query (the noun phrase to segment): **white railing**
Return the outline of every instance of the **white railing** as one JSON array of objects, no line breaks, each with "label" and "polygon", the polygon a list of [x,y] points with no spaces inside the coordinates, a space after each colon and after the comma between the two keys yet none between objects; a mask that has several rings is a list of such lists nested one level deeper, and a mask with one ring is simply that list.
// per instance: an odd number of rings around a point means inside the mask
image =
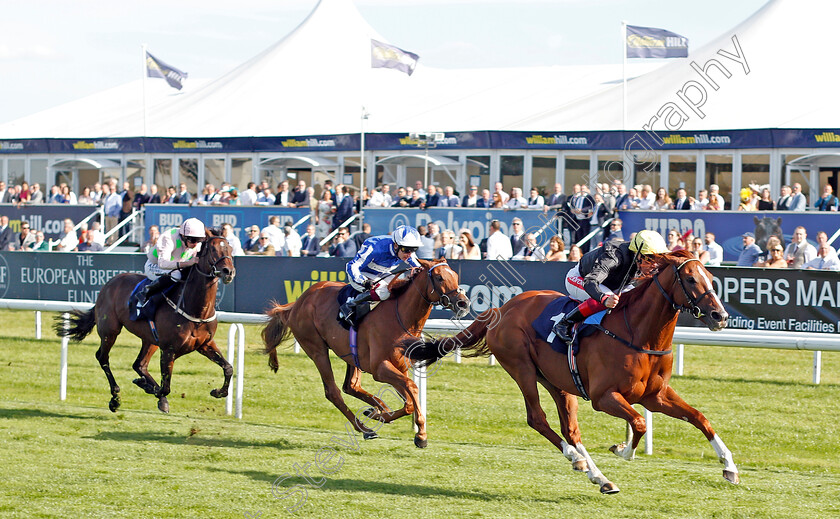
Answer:
[{"label": "white railing", "polygon": [[[711,332],[702,328],[677,327],[674,334],[675,354],[675,375],[683,376],[683,356],[684,344],[712,346],[802,350],[814,351],[814,384],[820,384],[821,358],[822,351],[840,352],[840,338],[834,335],[764,331],[730,330]],[[229,312],[217,312],[219,321],[232,323],[228,337],[228,361],[234,366],[236,409],[236,418],[241,419],[244,387],[244,329],[241,323],[262,324],[267,320],[266,315]],[[0,299],[0,309],[36,310],[36,338],[41,338],[41,311],[64,312],[76,309],[85,311],[93,307],[92,303],[74,303],[51,301]],[[425,333],[457,333],[472,323],[468,321],[455,322],[447,319],[429,319],[424,328]],[[67,360],[69,339],[65,337],[62,341],[60,377],[60,399],[65,401],[67,382]],[[418,386],[421,411],[426,414],[426,369],[418,369],[413,374],[415,382]],[[653,425],[652,414],[645,408],[644,413],[648,431],[645,436],[645,454],[652,454]],[[226,403],[226,411],[229,416],[232,412],[233,390],[230,390]],[[461,362],[461,351],[455,351],[452,356],[457,364]],[[496,364],[492,355],[488,358],[490,367]],[[295,342],[294,353],[300,353],[300,346]],[[69,318],[69,314],[64,314],[66,327]],[[238,352],[234,350],[235,342],[238,346]]]}]

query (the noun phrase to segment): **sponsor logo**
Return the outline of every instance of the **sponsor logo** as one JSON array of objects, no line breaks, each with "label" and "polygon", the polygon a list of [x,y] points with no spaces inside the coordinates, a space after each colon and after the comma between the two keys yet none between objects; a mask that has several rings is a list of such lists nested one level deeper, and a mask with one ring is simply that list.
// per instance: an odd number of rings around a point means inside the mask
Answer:
[{"label": "sponsor logo", "polygon": [[77,141],[72,144],[73,149],[80,150],[119,150],[119,143],[116,141]]},{"label": "sponsor logo", "polygon": [[5,260],[1,255],[0,257],[0,298],[5,297],[7,291],[10,283],[9,280],[10,274],[9,276],[10,271],[8,265]]},{"label": "sponsor logo", "polygon": [[833,132],[824,132],[819,135],[814,135],[816,142],[821,143],[835,143],[840,142],[840,136]]},{"label": "sponsor logo", "polygon": [[711,136],[707,134],[697,134],[686,136],[679,134],[671,134],[662,139],[665,144],[677,145],[682,144],[730,144],[731,140],[729,136]]},{"label": "sponsor logo", "polygon": [[213,141],[197,140],[193,141],[181,140],[177,140],[172,143],[173,149],[223,149],[223,144],[218,141]]},{"label": "sponsor logo", "polygon": [[542,145],[585,145],[589,143],[586,137],[570,137],[566,135],[557,135],[545,137],[546,136],[536,134],[526,138],[527,144]]},{"label": "sponsor logo", "polygon": [[634,35],[636,34],[627,36],[627,43],[629,47],[642,48],[684,48],[688,46],[688,40],[684,37],[670,37],[658,38],[650,36]]},{"label": "sponsor logo", "polygon": [[281,145],[285,148],[302,148],[335,147],[337,142],[333,139],[318,139],[314,138],[298,139],[290,139],[292,138],[281,141]]},{"label": "sponsor logo", "polygon": [[284,284],[286,296],[286,302],[289,303],[295,302],[312,284],[322,281],[331,281],[346,282],[347,278],[345,271],[324,271],[312,270],[310,274],[310,280],[285,280]]},{"label": "sponsor logo", "polygon": [[[409,146],[424,146],[425,142],[421,140],[412,138],[409,136],[398,139],[400,144],[400,145]],[[457,138],[453,137],[445,137],[438,140],[434,140],[435,145],[457,145]]]},{"label": "sponsor logo", "polygon": [[9,142],[0,142],[0,150],[21,151],[24,149],[23,143]]}]

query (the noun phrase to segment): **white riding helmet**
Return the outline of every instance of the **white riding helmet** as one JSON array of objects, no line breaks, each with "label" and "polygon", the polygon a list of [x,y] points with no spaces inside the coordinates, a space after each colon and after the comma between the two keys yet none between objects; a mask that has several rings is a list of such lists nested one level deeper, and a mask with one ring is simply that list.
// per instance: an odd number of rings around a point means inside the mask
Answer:
[{"label": "white riding helmet", "polygon": [[179,229],[180,235],[184,237],[204,238],[206,235],[204,224],[197,218],[189,218],[182,223]]},{"label": "white riding helmet", "polygon": [[405,225],[403,225],[394,230],[392,234],[392,238],[397,245],[401,247],[419,248],[422,244],[419,233],[415,228]]},{"label": "white riding helmet", "polygon": [[628,248],[633,252],[638,252],[642,254],[662,254],[670,252],[662,236],[657,232],[649,230],[642,230],[635,235]]}]

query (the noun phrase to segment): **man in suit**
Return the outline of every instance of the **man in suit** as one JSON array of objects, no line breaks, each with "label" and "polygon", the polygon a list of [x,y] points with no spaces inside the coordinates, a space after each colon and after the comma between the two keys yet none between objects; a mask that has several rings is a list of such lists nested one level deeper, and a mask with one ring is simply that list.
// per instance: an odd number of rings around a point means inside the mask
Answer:
[{"label": "man in suit", "polygon": [[10,245],[14,242],[14,234],[9,226],[9,218],[6,215],[0,216],[0,250],[9,250]]},{"label": "man in suit", "polygon": [[[576,193],[568,203],[571,214],[577,227],[574,231],[574,236],[573,241],[576,243],[581,241],[590,232],[591,224],[590,220],[592,216],[595,203],[594,199],[590,196],[588,186],[582,185],[579,192]],[[589,242],[581,244],[582,253],[588,252],[589,248]]]},{"label": "man in suit", "polygon": [[362,231],[353,236],[353,241],[355,242],[357,250],[361,249],[364,242],[366,240],[371,236],[371,227],[369,223],[364,223],[362,227]]},{"label": "man in suit", "polygon": [[[337,202],[337,208],[333,218],[333,229],[337,228],[353,215],[354,208],[353,197],[348,186],[339,184],[336,191],[340,191],[339,199]],[[353,255],[355,256],[355,251]]]},{"label": "man in suit", "polygon": [[473,185],[468,188],[468,194],[464,196],[461,202],[461,207],[468,207],[472,208],[477,207],[477,203],[482,198],[478,196],[478,186]]},{"label": "man in suit", "polygon": [[476,202],[476,208],[490,208],[492,205],[492,201],[490,197],[490,193],[489,189],[482,189],[482,195]]},{"label": "man in suit", "polygon": [[428,187],[428,195],[425,201],[424,207],[435,207],[439,205],[440,196],[437,192],[436,186],[430,184]]},{"label": "man in suit", "polygon": [[180,191],[176,196],[173,203],[180,204],[189,204],[191,200],[191,196],[187,190],[187,187],[185,183],[182,183],[179,185]]},{"label": "man in suit", "polygon": [[44,196],[43,191],[40,190],[40,184],[35,183],[31,186],[30,193],[30,203],[35,204],[40,204],[44,202]]},{"label": "man in suit", "polygon": [[318,254],[320,249],[319,242],[315,232],[315,226],[311,225],[307,225],[306,233],[302,238],[301,256],[315,257]]},{"label": "man in suit", "polygon": [[307,190],[305,181],[300,180],[297,187],[293,191],[292,204],[296,207],[309,207],[310,201],[309,195]]},{"label": "man in suit", "polygon": [[6,187],[6,183],[0,180],[0,203],[6,204],[8,203],[12,203],[12,197],[9,191]]},{"label": "man in suit", "polygon": [[691,203],[688,198],[686,190],[680,187],[677,192],[677,198],[674,202],[674,210],[687,210],[691,209]]},{"label": "man in suit", "polygon": [[343,258],[352,258],[356,256],[357,250],[354,241],[349,239],[349,230],[346,228],[341,228],[338,232],[335,246],[331,248],[331,255]]},{"label": "man in suit", "polygon": [[802,192],[800,183],[794,183],[792,187],[793,193],[791,197],[790,208],[791,211],[797,211],[802,212],[806,211],[807,205],[807,200],[806,196]]},{"label": "man in suit", "polygon": [[452,186],[446,186],[444,189],[444,194],[439,201],[438,205],[452,207],[460,207],[460,201],[458,197],[454,194],[454,190]]},{"label": "man in suit", "polygon": [[791,194],[791,187],[787,185],[783,185],[781,188],[781,195],[777,201],[776,206],[776,211],[786,211],[790,210]]},{"label": "man in suit", "polygon": [[521,219],[517,217],[512,220],[512,233],[510,238],[512,253],[514,256],[520,252],[525,245],[524,241],[522,239],[525,233]]},{"label": "man in suit", "polygon": [[627,210],[632,209],[631,201],[627,192],[626,186],[622,183],[618,183],[616,187],[617,187],[617,193],[615,205],[615,214],[620,210]]}]

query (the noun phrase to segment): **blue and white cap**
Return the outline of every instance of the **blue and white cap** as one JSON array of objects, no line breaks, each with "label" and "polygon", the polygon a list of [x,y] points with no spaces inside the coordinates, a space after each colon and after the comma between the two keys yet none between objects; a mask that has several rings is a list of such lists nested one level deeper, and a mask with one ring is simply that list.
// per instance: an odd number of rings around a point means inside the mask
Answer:
[{"label": "blue and white cap", "polygon": [[415,228],[405,225],[403,225],[394,230],[392,234],[392,238],[397,245],[403,247],[419,248],[422,244],[419,233]]}]

